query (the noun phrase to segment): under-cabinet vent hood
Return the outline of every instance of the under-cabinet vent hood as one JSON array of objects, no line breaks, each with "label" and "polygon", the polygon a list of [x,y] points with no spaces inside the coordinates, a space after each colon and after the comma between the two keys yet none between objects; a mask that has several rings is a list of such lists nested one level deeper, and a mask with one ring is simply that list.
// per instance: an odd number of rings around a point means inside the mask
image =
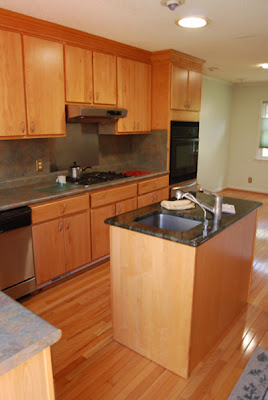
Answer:
[{"label": "under-cabinet vent hood", "polygon": [[68,104],[70,105],[66,105],[66,123],[106,123],[115,122],[119,119],[127,116],[127,109],[111,108],[105,108],[89,107],[81,105],[72,105]]}]

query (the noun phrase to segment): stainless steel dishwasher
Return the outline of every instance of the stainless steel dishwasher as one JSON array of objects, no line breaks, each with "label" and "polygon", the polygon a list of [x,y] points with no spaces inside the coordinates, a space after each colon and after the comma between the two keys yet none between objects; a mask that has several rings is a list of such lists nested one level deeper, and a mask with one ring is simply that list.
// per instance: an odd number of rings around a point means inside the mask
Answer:
[{"label": "stainless steel dishwasher", "polygon": [[35,282],[34,264],[32,240],[31,226],[31,211],[30,207],[26,206],[0,212],[0,289],[8,295],[15,299],[21,297],[34,291],[36,287]]}]

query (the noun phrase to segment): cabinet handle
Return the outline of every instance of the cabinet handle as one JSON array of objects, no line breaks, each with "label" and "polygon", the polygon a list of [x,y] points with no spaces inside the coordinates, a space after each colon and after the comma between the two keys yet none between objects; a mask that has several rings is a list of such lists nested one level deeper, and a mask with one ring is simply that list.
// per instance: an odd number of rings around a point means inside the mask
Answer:
[{"label": "cabinet handle", "polygon": [[33,133],[35,129],[35,125],[33,121],[31,124],[31,130]]},{"label": "cabinet handle", "polygon": [[21,130],[23,134],[25,131],[25,122],[22,122],[21,125]]},{"label": "cabinet handle", "polygon": [[122,211],[122,206],[120,204],[118,208],[118,213],[121,213]]},{"label": "cabinet handle", "polygon": [[133,129],[135,132],[136,124],[136,123],[134,122]]},{"label": "cabinet handle", "polygon": [[96,92],[96,99],[98,102],[99,98],[99,92]]},{"label": "cabinet handle", "polygon": [[140,123],[138,122],[137,122],[137,129],[138,131],[140,127]]},{"label": "cabinet handle", "polygon": [[160,195],[156,194],[155,200],[158,201],[159,196]]},{"label": "cabinet handle", "polygon": [[186,100],[184,103],[184,107],[187,109],[188,108],[188,104]]},{"label": "cabinet handle", "polygon": [[92,101],[92,91],[90,91],[89,96],[89,100]]},{"label": "cabinet handle", "polygon": [[64,203],[62,207],[62,213],[65,213],[66,208],[66,204]]},{"label": "cabinet handle", "polygon": [[61,221],[59,224],[59,232],[62,232],[63,227],[63,223]]},{"label": "cabinet handle", "polygon": [[154,203],[155,199],[155,194],[153,194],[152,196],[152,200]]},{"label": "cabinet handle", "polygon": [[113,217],[116,213],[116,210],[114,205],[112,212]]},{"label": "cabinet handle", "polygon": [[68,230],[70,226],[70,220],[68,218],[66,228]]}]

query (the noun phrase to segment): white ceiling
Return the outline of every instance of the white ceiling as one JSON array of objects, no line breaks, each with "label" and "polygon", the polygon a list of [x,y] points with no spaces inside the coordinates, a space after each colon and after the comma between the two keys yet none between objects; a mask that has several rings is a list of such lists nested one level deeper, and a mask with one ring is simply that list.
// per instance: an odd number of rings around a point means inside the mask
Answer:
[{"label": "white ceiling", "polygon": [[[70,27],[124,43],[150,51],[173,49],[204,59],[206,62],[202,71],[207,75],[234,83],[249,82],[268,82],[268,70],[261,69],[258,64],[268,61],[268,0],[187,0],[173,12],[166,7],[162,6],[159,0],[0,0],[0,7],[10,10]],[[205,16],[212,21],[206,28],[189,30],[177,27],[174,22],[177,17],[194,15]]]}]

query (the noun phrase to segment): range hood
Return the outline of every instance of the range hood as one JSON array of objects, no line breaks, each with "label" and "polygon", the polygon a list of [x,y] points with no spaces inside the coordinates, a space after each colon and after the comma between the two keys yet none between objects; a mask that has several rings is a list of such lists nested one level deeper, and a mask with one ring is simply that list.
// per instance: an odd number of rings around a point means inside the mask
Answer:
[{"label": "range hood", "polygon": [[116,122],[119,118],[127,117],[127,110],[118,108],[102,108],[92,107],[80,105],[74,105],[68,104],[70,105],[66,105],[66,123],[78,123],[82,124],[89,123],[105,123]]}]

